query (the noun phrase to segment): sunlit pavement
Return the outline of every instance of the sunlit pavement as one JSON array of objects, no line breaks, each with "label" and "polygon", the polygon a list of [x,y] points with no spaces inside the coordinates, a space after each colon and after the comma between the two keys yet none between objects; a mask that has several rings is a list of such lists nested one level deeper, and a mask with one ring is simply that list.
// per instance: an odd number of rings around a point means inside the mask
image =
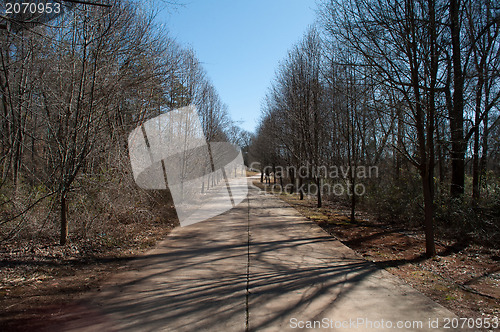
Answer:
[{"label": "sunlit pavement", "polygon": [[452,313],[411,288],[387,272],[379,269],[330,236],[285,203],[250,186],[248,198],[232,210],[207,221],[175,229],[158,247],[135,260],[126,272],[121,272],[92,294],[53,328],[69,331],[204,331],[261,331],[314,330],[357,331],[435,331],[443,329],[447,319],[455,317]]}]

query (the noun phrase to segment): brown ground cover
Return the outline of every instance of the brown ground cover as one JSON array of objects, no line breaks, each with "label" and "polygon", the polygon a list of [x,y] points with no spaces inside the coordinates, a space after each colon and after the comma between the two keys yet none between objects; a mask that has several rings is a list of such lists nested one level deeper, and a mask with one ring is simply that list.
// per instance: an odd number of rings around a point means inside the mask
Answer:
[{"label": "brown ground cover", "polygon": [[153,246],[173,229],[174,222],[154,222],[147,223],[115,224],[112,233],[102,234],[91,240],[73,239],[69,245],[60,246],[53,242],[38,239],[30,241],[11,242],[2,246],[0,250],[0,331],[39,331],[44,327],[51,326],[51,322],[62,319],[75,302],[90,290],[98,289],[99,285],[112,274],[127,267],[127,263]]}]

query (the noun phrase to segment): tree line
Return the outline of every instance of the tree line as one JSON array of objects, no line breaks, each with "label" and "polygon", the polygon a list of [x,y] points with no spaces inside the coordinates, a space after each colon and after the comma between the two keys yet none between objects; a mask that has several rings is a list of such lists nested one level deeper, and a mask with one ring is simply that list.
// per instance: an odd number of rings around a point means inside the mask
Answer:
[{"label": "tree line", "polygon": [[109,0],[100,2],[105,6],[95,6],[83,3],[69,3],[60,14],[37,24],[22,17],[1,17],[4,21],[0,30],[0,122],[1,132],[0,185],[1,241],[13,238],[33,223],[42,228],[51,223],[59,223],[59,242],[63,244],[67,243],[71,217],[68,206],[72,206],[73,217],[92,207],[88,186],[92,182],[96,190],[114,186],[123,190],[133,190],[121,180],[131,181],[132,177],[128,160],[127,137],[129,132],[146,120],[173,109],[193,104],[197,107],[207,139],[216,141],[235,140],[240,132],[228,115],[228,111],[192,49],[184,47],[170,37],[165,29],[155,21],[155,12],[150,12],[138,1]]},{"label": "tree line", "polygon": [[[342,181],[351,188],[363,180],[368,192],[362,197],[353,193],[347,197],[351,210],[351,220],[355,222],[355,206],[360,202],[393,219],[417,218],[425,230],[427,255],[435,255],[435,228],[437,219],[442,229],[461,228],[464,233],[478,232],[482,238],[492,240],[499,232],[500,183],[499,179],[500,125],[500,6],[497,1],[485,0],[329,0],[320,2],[317,14],[318,23],[308,29],[301,41],[292,47],[279,66],[262,106],[262,118],[251,145],[251,158],[272,171],[278,166],[293,165],[295,170],[322,166],[346,165],[354,169],[360,166],[378,166],[381,176],[377,179],[359,179],[353,171],[341,179],[329,179],[310,172],[273,172],[279,177],[286,177],[304,197],[304,182],[316,182],[318,207],[322,204],[322,182]],[[407,210],[417,211],[410,216]]]}]

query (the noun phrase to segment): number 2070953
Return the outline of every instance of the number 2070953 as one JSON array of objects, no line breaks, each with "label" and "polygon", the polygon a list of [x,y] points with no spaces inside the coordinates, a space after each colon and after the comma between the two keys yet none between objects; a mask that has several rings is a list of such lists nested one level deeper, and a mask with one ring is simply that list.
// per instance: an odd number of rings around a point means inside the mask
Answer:
[{"label": "number 2070953", "polygon": [[61,12],[61,3],[40,3],[24,2],[20,3],[16,2],[14,3],[6,2],[6,14],[49,14],[53,13],[57,14]]}]

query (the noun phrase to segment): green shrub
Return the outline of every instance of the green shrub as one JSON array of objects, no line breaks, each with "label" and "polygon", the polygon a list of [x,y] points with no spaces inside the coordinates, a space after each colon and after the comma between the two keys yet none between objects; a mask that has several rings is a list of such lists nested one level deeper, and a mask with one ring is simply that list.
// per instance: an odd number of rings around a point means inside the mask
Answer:
[{"label": "green shrub", "polygon": [[383,179],[366,184],[366,194],[362,201],[364,207],[373,212],[378,219],[392,223],[401,223],[413,227],[418,227],[421,223],[423,215],[423,201],[420,178],[412,173],[408,172],[401,175],[397,183],[393,183],[391,179]]}]

